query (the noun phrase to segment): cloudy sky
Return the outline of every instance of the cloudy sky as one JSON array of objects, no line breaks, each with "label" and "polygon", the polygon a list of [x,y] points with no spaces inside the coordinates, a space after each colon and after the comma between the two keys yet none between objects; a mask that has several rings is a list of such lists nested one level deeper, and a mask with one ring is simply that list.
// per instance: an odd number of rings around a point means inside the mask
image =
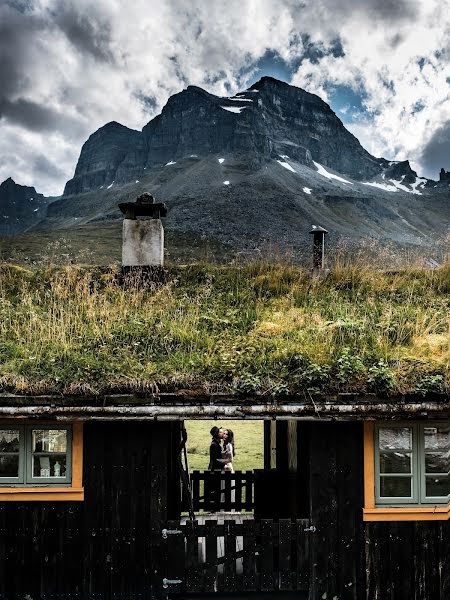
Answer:
[{"label": "cloudy sky", "polygon": [[450,168],[450,0],[179,0],[0,0],[0,182],[10,176],[19,184],[35,186],[38,191],[47,195],[61,195],[66,180],[72,177],[82,143],[101,125],[113,120],[138,130],[161,110],[170,95],[193,83],[217,94],[230,95],[246,87],[267,73],[317,94],[330,103],[335,112],[371,153],[393,160],[409,159],[419,174],[437,179],[439,167]]}]

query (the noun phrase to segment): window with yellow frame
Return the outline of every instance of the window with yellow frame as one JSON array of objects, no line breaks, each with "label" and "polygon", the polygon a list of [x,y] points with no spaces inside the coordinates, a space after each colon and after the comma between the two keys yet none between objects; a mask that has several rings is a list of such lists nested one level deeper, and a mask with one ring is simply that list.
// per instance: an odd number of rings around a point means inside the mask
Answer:
[{"label": "window with yellow frame", "polygon": [[84,500],[84,492],[82,484],[83,435],[82,423],[65,424],[51,423],[26,423],[10,421],[0,423],[0,501],[23,500]]},{"label": "window with yellow frame", "polygon": [[434,422],[382,423],[366,422],[364,433],[365,471],[365,496],[364,521],[392,520],[444,520],[450,517],[450,423],[446,421]]}]

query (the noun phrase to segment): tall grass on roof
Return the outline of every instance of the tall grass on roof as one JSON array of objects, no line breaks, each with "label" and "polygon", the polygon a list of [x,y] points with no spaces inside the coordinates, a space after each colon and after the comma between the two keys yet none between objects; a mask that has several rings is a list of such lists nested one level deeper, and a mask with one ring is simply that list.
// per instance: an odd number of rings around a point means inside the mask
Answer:
[{"label": "tall grass on roof", "polygon": [[410,268],[392,272],[375,271],[362,266],[336,265],[326,278],[314,279],[304,268],[257,263],[240,266],[201,265],[169,268],[166,283],[145,288],[124,288],[117,282],[117,270],[71,266],[32,270],[8,264],[0,264],[0,390],[28,393],[61,392],[70,394],[188,390],[192,393],[222,391],[275,395],[292,393],[350,391],[386,394],[444,392],[450,389],[450,263],[434,270]]}]

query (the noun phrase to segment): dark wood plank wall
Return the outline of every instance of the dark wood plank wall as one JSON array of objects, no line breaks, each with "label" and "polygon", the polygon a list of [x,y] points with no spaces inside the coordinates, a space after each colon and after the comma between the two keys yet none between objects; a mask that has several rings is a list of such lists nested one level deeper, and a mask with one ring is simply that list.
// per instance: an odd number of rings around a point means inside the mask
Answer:
[{"label": "dark wood plank wall", "polygon": [[450,521],[435,521],[433,522],[392,522],[366,523],[367,600],[381,599],[386,600],[448,600],[450,596]]},{"label": "dark wood plank wall", "polygon": [[311,563],[310,594],[312,598],[339,598],[339,600],[360,600],[365,597],[363,524],[362,519],[363,475],[362,423],[349,423],[315,422],[313,423],[299,423],[297,436],[299,449],[298,466],[299,475],[304,469],[305,475],[299,478],[299,486],[304,486],[305,490],[299,489],[299,495],[303,509],[308,499],[311,524],[316,527],[316,531],[310,533]]},{"label": "dark wood plank wall", "polygon": [[[161,423],[91,423],[84,425],[84,476],[85,502],[0,502],[0,600],[24,598],[47,600],[53,599],[112,600],[149,599],[161,595],[161,580],[158,562],[160,555],[161,528],[178,504],[173,495],[179,490],[178,481],[169,490],[168,464],[173,465],[178,437],[179,424]],[[167,512],[168,496],[172,509]]]}]

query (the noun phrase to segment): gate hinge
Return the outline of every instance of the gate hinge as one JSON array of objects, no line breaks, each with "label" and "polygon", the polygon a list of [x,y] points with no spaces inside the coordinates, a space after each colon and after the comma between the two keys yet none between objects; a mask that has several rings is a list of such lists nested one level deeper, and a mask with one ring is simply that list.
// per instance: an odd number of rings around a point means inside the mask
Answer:
[{"label": "gate hinge", "polygon": [[169,535],[177,535],[182,534],[182,531],[177,529],[168,529],[164,528],[162,531],[162,537],[163,539],[167,539]]},{"label": "gate hinge", "polygon": [[316,532],[316,527],[313,525],[309,527],[304,529],[304,532],[309,532],[313,533]]},{"label": "gate hinge", "polygon": [[165,578],[163,580],[163,588],[166,589],[171,585],[177,585],[182,583],[182,580],[175,579],[173,580]]}]

